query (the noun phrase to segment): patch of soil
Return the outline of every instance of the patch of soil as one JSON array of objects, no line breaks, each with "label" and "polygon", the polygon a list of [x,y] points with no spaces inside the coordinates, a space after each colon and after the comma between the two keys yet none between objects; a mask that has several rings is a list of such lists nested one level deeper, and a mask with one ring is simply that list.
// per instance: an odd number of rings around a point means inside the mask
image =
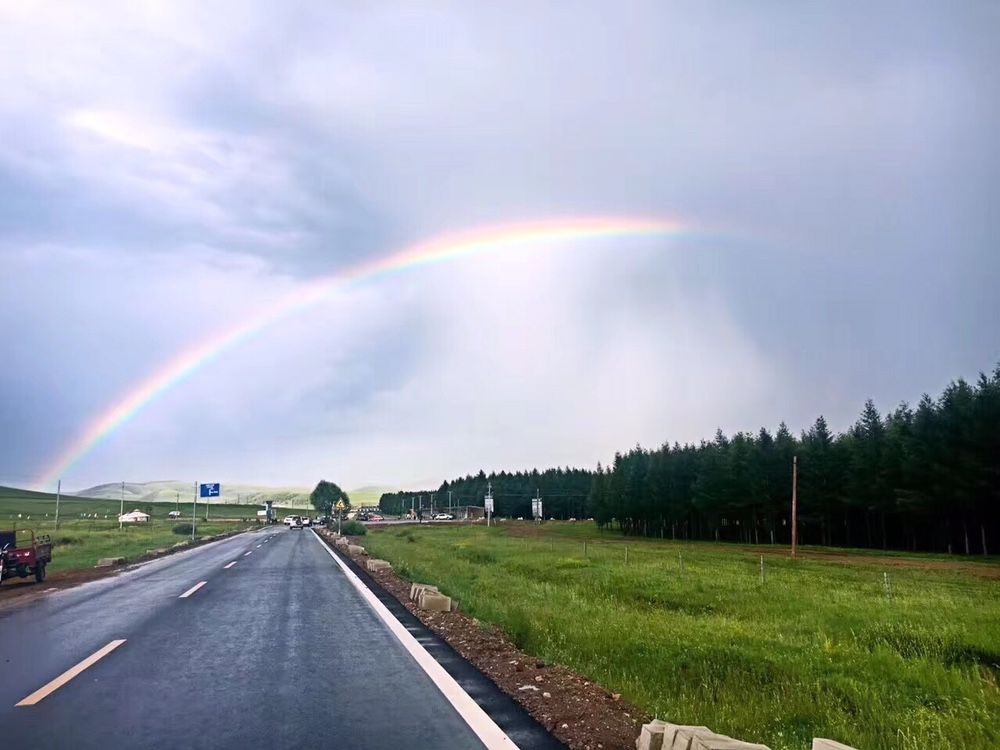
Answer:
[{"label": "patch of soil", "polygon": [[[572,670],[531,657],[519,649],[501,629],[481,622],[460,611],[444,613],[422,611],[409,599],[410,583],[392,569],[368,573],[382,586],[428,627],[450,644],[454,649],[521,705],[543,726],[573,750],[633,750],[642,724],[652,719],[642,711]],[[348,555],[360,565],[364,565],[365,555]],[[331,532],[321,531],[331,546],[335,539]],[[352,538],[352,544],[363,545],[363,538]],[[337,549],[342,554],[348,554],[345,550]]]}]

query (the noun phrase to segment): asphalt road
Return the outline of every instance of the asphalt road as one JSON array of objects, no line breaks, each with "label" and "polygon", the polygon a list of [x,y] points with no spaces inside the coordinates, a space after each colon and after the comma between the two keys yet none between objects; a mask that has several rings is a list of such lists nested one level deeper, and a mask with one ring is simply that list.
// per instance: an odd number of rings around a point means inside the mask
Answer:
[{"label": "asphalt road", "polygon": [[[0,745],[5,747],[130,748],[436,748],[483,748],[477,736],[345,576],[312,532],[272,527],[166,557],[115,577],[67,590],[0,614]],[[111,651],[33,705],[15,705],[106,646]]]}]

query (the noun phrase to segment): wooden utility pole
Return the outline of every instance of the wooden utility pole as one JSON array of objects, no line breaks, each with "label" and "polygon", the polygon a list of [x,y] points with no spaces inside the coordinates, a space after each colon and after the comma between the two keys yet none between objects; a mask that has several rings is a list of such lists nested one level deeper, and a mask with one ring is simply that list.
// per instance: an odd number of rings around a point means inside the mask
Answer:
[{"label": "wooden utility pole", "polygon": [[796,554],[797,542],[797,456],[793,456],[793,481],[792,492],[791,545],[791,556],[794,558]]}]

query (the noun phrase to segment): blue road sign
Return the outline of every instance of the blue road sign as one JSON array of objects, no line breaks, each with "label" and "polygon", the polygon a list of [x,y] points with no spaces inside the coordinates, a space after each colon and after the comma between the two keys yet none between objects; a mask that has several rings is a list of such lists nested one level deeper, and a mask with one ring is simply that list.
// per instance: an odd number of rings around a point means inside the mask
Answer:
[{"label": "blue road sign", "polygon": [[204,483],[200,485],[200,497],[204,498],[220,496],[220,483],[212,483],[206,484]]}]

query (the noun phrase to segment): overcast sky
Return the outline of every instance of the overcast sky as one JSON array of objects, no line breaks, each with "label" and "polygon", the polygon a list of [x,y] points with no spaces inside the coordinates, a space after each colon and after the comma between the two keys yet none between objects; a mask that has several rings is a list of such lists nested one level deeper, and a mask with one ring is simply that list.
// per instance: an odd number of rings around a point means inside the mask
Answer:
[{"label": "overcast sky", "polygon": [[29,485],[94,419],[179,352],[315,278],[443,233],[542,218],[599,214],[660,217],[694,227],[676,237],[616,238],[524,247],[415,270],[349,289],[262,332],[168,391],[67,471],[70,488],[116,480],[193,479],[308,486],[323,476],[348,487],[372,484],[418,487],[477,470],[597,464],[621,449],[786,423],[797,432],[823,413],[837,430],[851,424],[868,396],[883,410],[995,366],[1000,358],[1000,6],[996,2],[884,3],[529,2],[107,3],[0,3],[0,482]]}]

